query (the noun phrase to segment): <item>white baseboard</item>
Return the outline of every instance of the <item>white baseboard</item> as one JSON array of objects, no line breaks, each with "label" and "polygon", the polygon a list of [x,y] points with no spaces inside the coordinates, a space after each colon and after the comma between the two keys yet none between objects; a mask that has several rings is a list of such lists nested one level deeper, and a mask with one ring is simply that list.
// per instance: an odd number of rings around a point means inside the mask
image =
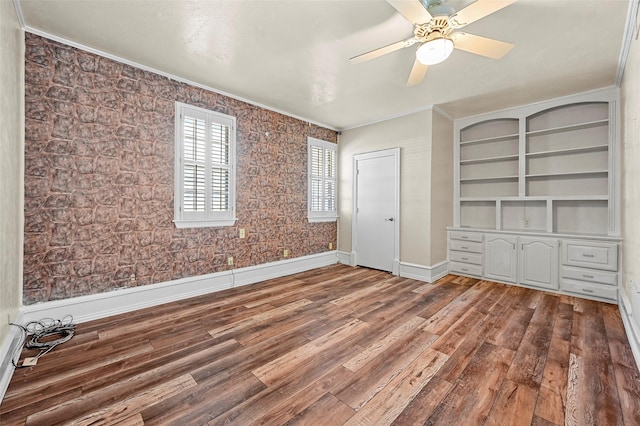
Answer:
[{"label": "white baseboard", "polygon": [[622,291],[621,299],[621,303],[619,303],[619,307],[625,330],[628,340],[638,368],[640,371],[640,332],[633,318],[633,313],[627,307],[633,306]]},{"label": "white baseboard", "polygon": [[351,264],[351,253],[349,252],[337,251],[338,262],[345,265],[354,266],[352,265]]},{"label": "white baseboard", "polygon": [[399,275],[403,277],[414,279],[426,282],[433,282],[448,274],[448,262],[446,260],[432,266],[426,266],[403,262],[400,262],[400,268]]},{"label": "white baseboard", "polygon": [[[36,321],[46,318],[61,319],[67,315],[72,315],[75,323],[80,323],[107,317],[227,289],[242,286],[334,264],[338,262],[336,251],[322,253],[279,261],[243,268],[193,277],[184,278],[167,282],[60,300],[26,306],[20,309],[15,323],[23,325],[31,321]],[[13,327],[0,348],[0,402],[4,396],[14,369],[11,363],[11,357],[22,336],[18,327]]]},{"label": "white baseboard", "polygon": [[[393,270],[394,274],[402,277],[414,279],[427,282],[433,282],[444,276],[448,273],[448,261],[444,261],[432,266],[427,266],[415,264],[394,260]],[[336,252],[339,263],[352,266],[356,266],[356,256],[355,252],[347,252],[339,251]]]},{"label": "white baseboard", "polygon": [[234,282],[233,286],[236,287],[255,283],[266,280],[293,274],[338,263],[337,251],[332,251],[285,260],[233,270]]},{"label": "white baseboard", "polygon": [[[10,326],[9,332],[0,346],[0,402],[2,401],[6,392],[15,369],[12,363],[12,356],[15,352],[17,348],[22,342],[22,332],[18,327]],[[24,322],[20,311],[13,322],[17,324],[23,324]]]}]

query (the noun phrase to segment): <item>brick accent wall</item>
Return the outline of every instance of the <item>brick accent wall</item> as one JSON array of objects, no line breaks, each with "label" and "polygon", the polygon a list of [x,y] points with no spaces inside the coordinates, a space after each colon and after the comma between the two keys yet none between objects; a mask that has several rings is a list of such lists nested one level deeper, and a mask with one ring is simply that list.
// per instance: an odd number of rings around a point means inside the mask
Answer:
[{"label": "brick accent wall", "polygon": [[[308,223],[306,216],[307,178],[307,136],[336,142],[336,132],[199,88],[27,33],[25,73],[25,199],[24,304],[30,304],[108,291],[122,287],[138,286],[226,270],[228,257],[233,255],[235,267],[245,267],[283,259],[284,248],[292,258],[327,251],[329,243],[336,244],[336,223]],[[174,101],[210,109],[237,117],[237,221],[235,226],[222,228],[176,229],[173,223],[174,147]],[[246,229],[246,239],[239,239],[239,228]]]}]

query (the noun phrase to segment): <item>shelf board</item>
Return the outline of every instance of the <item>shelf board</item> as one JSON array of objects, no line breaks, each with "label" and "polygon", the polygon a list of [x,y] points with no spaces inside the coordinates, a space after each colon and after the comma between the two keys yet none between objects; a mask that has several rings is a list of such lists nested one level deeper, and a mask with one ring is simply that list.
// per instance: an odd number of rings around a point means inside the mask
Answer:
[{"label": "shelf board", "polygon": [[525,154],[527,158],[531,158],[548,156],[581,153],[603,151],[608,151],[608,145],[606,144],[604,145],[598,145],[586,147],[564,149],[543,151],[527,153]]},{"label": "shelf board", "polygon": [[501,197],[460,197],[459,200],[461,202],[496,202]]},{"label": "shelf board", "polygon": [[474,197],[459,197],[459,202],[486,202],[509,201],[519,201],[523,202],[532,201],[550,201],[554,202],[573,201],[608,201],[609,197],[606,195],[554,195],[550,196],[526,196],[522,197],[516,196]]},{"label": "shelf board", "polygon": [[517,160],[520,156],[516,154],[516,155],[501,156],[495,157],[490,157],[475,159],[465,160],[461,160],[460,163],[461,165],[470,164],[475,164],[491,162],[497,162],[513,160]]},{"label": "shelf board", "polygon": [[555,196],[551,198],[553,202],[576,201],[609,201],[608,195],[592,195],[584,196],[574,195],[572,196]]},{"label": "shelf board", "polygon": [[594,170],[592,171],[566,172],[558,173],[531,174],[526,175],[525,177],[528,178],[557,177],[574,176],[583,175],[591,175],[608,174],[608,170]]},{"label": "shelf board", "polygon": [[528,136],[540,136],[548,134],[565,132],[569,131],[578,130],[601,126],[609,124],[609,119],[603,119],[589,122],[573,124],[569,125],[546,129],[531,131],[527,131],[526,134]]},{"label": "shelf board", "polygon": [[460,179],[460,183],[471,182],[492,181],[497,181],[501,180],[506,181],[517,181],[518,177],[517,175],[515,176],[504,176],[492,177],[472,178],[468,178]]},{"label": "shelf board", "polygon": [[494,142],[503,141],[513,139],[518,139],[520,134],[516,133],[515,134],[511,134],[493,137],[484,138],[467,141],[460,141],[460,146],[470,145],[474,144]]}]

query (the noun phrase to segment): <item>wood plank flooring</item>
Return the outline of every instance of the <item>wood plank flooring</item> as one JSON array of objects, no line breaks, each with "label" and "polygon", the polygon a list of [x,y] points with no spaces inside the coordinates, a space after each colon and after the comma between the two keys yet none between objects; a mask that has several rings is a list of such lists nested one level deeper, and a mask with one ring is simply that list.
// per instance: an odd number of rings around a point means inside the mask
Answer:
[{"label": "wood plank flooring", "polygon": [[256,424],[285,425],[640,425],[640,377],[625,334],[617,306],[451,275],[429,284],[368,269],[338,265],[78,325],[76,337],[41,358],[37,366],[16,370],[0,409],[0,425],[108,424],[131,425],[249,425]]}]

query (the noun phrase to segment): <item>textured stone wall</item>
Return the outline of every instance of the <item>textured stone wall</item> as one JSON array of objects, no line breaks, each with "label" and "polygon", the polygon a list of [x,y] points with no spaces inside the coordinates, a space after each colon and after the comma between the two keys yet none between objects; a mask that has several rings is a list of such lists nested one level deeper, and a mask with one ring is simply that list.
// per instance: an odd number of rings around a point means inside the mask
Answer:
[{"label": "textured stone wall", "polygon": [[[333,131],[126,65],[34,35],[26,34],[25,91],[26,110],[25,173],[24,303],[29,304],[107,291],[117,288],[143,285],[226,270],[227,257],[233,256],[237,268],[281,260],[285,249],[294,257],[326,251],[329,243],[336,244],[336,223],[308,223],[306,216],[307,176],[307,136],[336,142],[337,134]],[[173,223],[174,101],[210,109],[237,117],[237,221],[235,226],[222,228],[176,229]],[[239,239],[238,228],[246,229],[246,239]]]}]

